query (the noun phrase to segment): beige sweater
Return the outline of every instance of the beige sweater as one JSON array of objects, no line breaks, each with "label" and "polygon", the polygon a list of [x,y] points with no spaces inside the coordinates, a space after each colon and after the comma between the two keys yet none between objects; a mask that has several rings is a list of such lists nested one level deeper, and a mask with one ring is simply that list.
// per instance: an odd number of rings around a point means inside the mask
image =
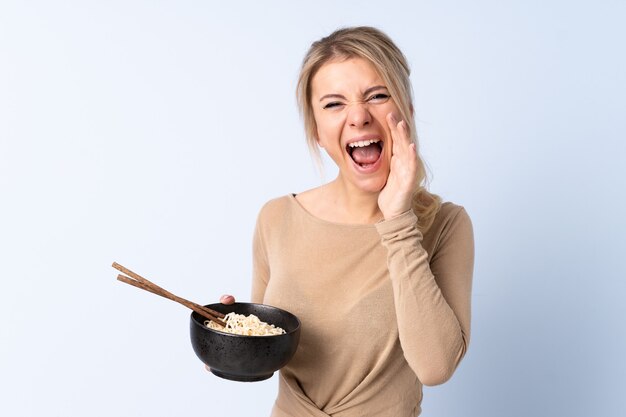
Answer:
[{"label": "beige sweater", "polygon": [[417,219],[412,211],[374,225],[349,225],[332,223],[316,218],[306,211],[293,195],[269,201],[260,211],[254,238],[254,266],[252,300],[280,307],[297,315],[302,323],[300,344],[292,361],[280,371],[278,395],[272,413],[273,417],[326,417],[406,417],[419,415],[423,384],[432,385],[442,383],[450,377],[466,352],[470,329],[470,301],[474,251],[472,225],[464,208],[445,202],[424,237],[416,227]]}]

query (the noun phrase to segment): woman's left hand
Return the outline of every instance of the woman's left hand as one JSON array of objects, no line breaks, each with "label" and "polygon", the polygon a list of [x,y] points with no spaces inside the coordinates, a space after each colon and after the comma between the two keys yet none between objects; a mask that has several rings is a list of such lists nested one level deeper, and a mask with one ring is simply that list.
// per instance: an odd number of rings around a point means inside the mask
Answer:
[{"label": "woman's left hand", "polygon": [[385,219],[390,219],[403,213],[411,208],[414,195],[417,189],[417,157],[416,146],[411,139],[407,125],[405,121],[398,121],[394,114],[389,113],[386,118],[391,133],[392,143],[392,155],[390,165],[390,172],[386,184],[381,191],[378,198],[378,205]]}]

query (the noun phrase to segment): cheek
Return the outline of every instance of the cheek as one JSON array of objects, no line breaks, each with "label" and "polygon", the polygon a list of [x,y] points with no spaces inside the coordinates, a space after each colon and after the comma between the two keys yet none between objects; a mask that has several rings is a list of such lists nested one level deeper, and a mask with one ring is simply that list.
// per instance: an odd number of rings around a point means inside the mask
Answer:
[{"label": "cheek", "polygon": [[325,117],[316,119],[317,132],[317,136],[318,142],[320,146],[325,147],[332,143],[336,143],[341,140],[341,136],[343,127],[343,124],[340,117]]}]

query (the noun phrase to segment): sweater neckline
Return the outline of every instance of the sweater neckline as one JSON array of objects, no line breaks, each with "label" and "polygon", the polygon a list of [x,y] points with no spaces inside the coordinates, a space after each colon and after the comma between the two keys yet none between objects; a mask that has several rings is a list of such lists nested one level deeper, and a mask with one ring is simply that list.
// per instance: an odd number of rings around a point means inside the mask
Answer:
[{"label": "sweater neckline", "polygon": [[314,215],[304,208],[296,198],[296,193],[292,193],[287,196],[289,200],[295,207],[297,212],[301,213],[305,217],[317,223],[328,226],[334,227],[338,227],[352,229],[363,229],[367,230],[376,228],[376,224],[354,224],[334,222],[322,219]]}]

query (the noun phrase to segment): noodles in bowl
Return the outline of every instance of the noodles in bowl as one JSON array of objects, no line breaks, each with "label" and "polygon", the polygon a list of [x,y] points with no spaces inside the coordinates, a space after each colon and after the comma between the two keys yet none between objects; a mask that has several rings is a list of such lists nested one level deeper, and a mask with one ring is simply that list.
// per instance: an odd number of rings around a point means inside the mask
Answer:
[{"label": "noodles in bowl", "polygon": [[243,314],[239,314],[232,312],[225,315],[224,320],[226,324],[225,328],[214,323],[213,321],[205,320],[204,324],[211,329],[228,333],[249,336],[268,336],[286,334],[285,330],[272,324],[269,324],[259,319],[256,315],[252,314],[247,316]]},{"label": "noodles in bowl", "polygon": [[[232,332],[218,325],[205,325],[206,319],[194,311],[190,318],[190,336],[193,349],[197,356],[210,370],[216,376],[230,380],[248,382],[265,380],[271,377],[273,373],[287,364],[296,352],[299,341],[301,326],[299,319],[291,313],[276,307],[262,304],[236,302],[228,305],[217,303],[204,306],[227,315],[224,319]],[[258,335],[248,335],[253,333]]]}]

